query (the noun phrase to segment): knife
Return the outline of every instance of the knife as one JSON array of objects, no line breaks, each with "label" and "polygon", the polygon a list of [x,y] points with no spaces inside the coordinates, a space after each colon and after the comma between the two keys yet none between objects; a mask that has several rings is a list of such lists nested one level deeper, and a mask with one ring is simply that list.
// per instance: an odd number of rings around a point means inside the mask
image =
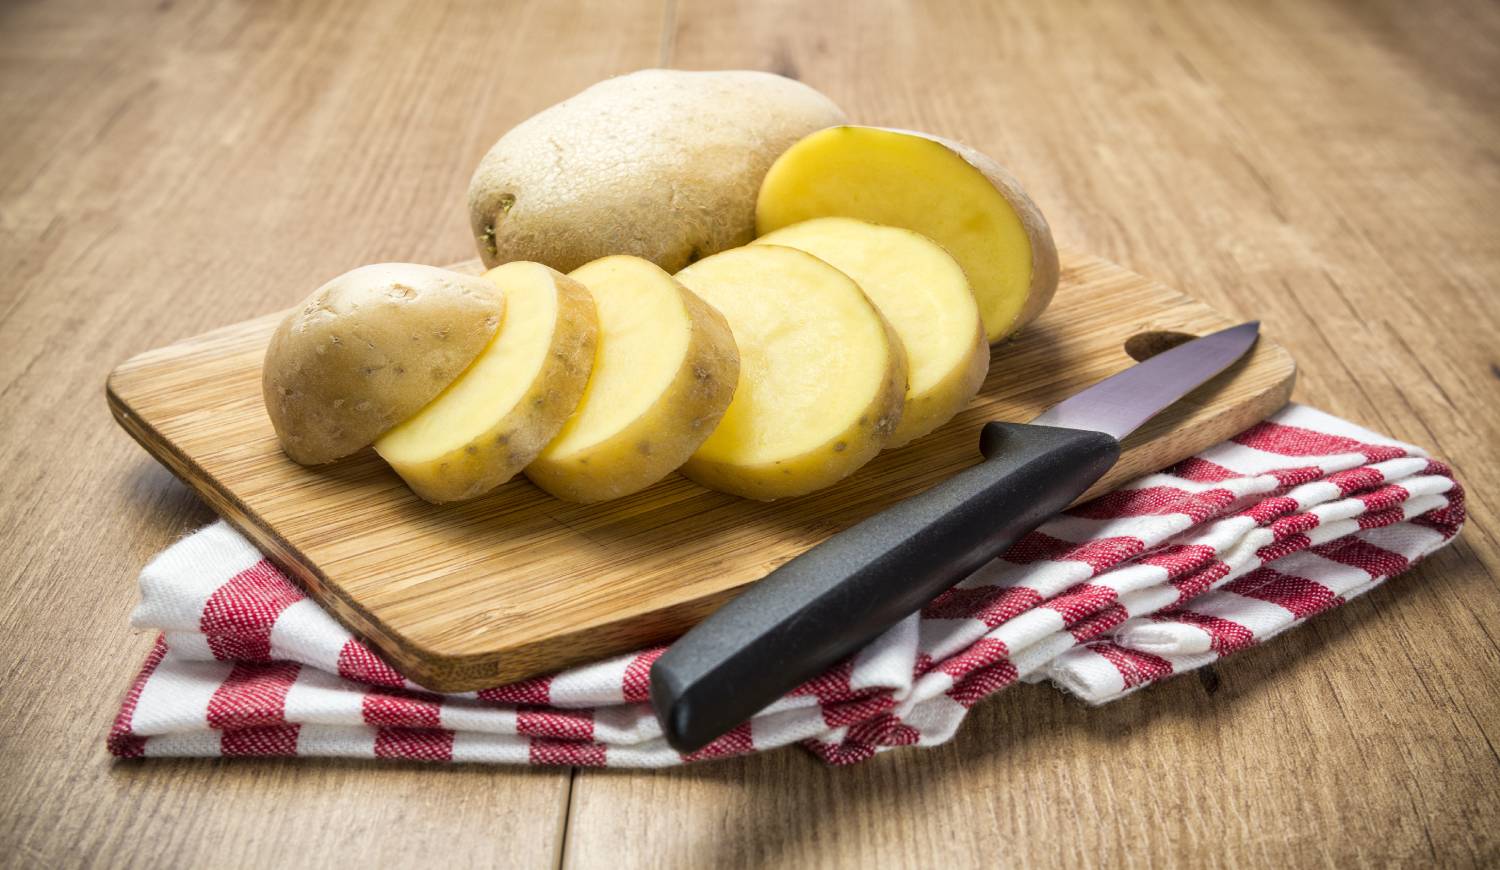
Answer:
[{"label": "knife", "polygon": [[652,704],[669,744],[681,752],[697,751],[793,689],[854,652],[976,570],[1079,497],[1118,460],[1121,439],[1243,356],[1255,344],[1260,324],[1255,320],[1193,340],[1151,357],[1060,402],[1027,423],[988,422],[980,432],[983,461],[831,537],[774,570],[679,639],[653,665],[650,675]]}]

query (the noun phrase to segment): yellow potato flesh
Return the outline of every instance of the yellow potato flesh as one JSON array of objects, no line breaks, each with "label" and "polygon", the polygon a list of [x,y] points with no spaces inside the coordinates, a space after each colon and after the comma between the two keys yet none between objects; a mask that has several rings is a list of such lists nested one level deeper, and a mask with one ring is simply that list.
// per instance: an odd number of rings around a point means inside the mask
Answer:
[{"label": "yellow potato flesh", "polygon": [[492,270],[484,276],[502,288],[508,301],[504,321],[487,347],[436,399],[375,442],[375,449],[419,495],[432,501],[450,501],[477,496],[510,479],[537,455],[575,409],[592,367],[597,328],[592,302],[583,286],[540,264],[517,261]]},{"label": "yellow potato flesh", "polygon": [[767,173],[757,201],[757,230],[762,235],[816,217],[841,216],[913,230],[937,242],[960,263],[971,284],[991,342],[1014,330],[1032,291],[1032,244],[1022,217],[986,174],[947,145],[921,135],[868,127],[834,127],[809,135],[784,153]]},{"label": "yellow potato flesh", "polygon": [[587,502],[623,496],[655,483],[683,464],[714,428],[732,398],[739,366],[734,341],[724,318],[649,261],[631,256],[611,256],[586,264],[569,275],[588,287],[596,303],[601,333],[593,370],[582,400],[559,434],[525,470],[534,482],[559,498]]},{"label": "yellow potato flesh", "polygon": [[674,379],[690,341],[691,323],[670,276],[649,262],[632,257],[618,256],[592,262],[569,274],[589,288],[594,297],[600,322],[600,343],[590,381],[578,409],[541,456],[545,458],[565,458],[618,433],[623,426],[643,414]]},{"label": "yellow potato flesh", "polygon": [[781,246],[761,245],[735,249],[704,259],[678,273],[678,280],[726,316],[741,354],[737,392],[719,425],[683,468],[684,475],[713,488],[754,498],[769,499],[809,492],[840,480],[879,452],[899,423],[906,378],[905,358],[888,325],[852,279],[810,254]]},{"label": "yellow potato flesh", "polygon": [[853,278],[880,310],[904,345],[910,371],[902,419],[887,447],[900,446],[937,428],[966,406],[983,381],[989,363],[989,351],[978,309],[966,278],[958,263],[937,244],[913,231],[871,224],[848,218],[820,218],[796,224],[762,237],[755,244],[773,244],[796,248],[816,256]]}]

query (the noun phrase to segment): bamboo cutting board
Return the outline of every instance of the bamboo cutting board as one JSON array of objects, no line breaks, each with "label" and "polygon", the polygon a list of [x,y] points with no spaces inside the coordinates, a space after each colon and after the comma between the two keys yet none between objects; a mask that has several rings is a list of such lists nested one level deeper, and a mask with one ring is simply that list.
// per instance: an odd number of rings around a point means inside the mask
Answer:
[{"label": "bamboo cutting board", "polygon": [[[349,628],[368,639],[413,680],[438,691],[461,691],[495,685],[672,639],[762,575],[829,535],[978,461],[978,431],[986,420],[1026,420],[1052,403],[1178,341],[1233,324],[1226,318],[1175,291],[1100,259],[1064,253],[1061,285],[1050,309],[1018,338],[996,348],[988,380],[970,408],[938,431],[899,450],[889,451],[837,486],[796,499],[763,504],[705,490],[677,476],[625,499],[594,505],[572,505],[547,496],[521,477],[476,501],[438,507],[419,500],[370,450],[330,466],[308,469],[283,457],[261,402],[260,367],[267,340],[284,313],[251,320],[134,357],[111,373],[106,395],[117,422],[301,583]],[[1285,350],[1263,337],[1251,354],[1128,439],[1120,462],[1090,494],[1189,456],[1269,415],[1289,399],[1296,365]]]}]

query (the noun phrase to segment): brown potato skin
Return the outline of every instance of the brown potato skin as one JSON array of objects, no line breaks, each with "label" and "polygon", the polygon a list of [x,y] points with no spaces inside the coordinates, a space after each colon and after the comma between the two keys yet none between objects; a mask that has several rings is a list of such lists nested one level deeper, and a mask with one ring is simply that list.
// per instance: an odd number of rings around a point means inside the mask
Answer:
[{"label": "brown potato skin", "polygon": [[266,409],[286,455],[305,466],[330,462],[358,451],[435,398],[488,345],[504,315],[504,293],[484,279],[423,265],[390,263],[359,267],[324,284],[282,321],[270,340],[263,365],[262,384]]},{"label": "brown potato skin", "polygon": [[805,134],[846,121],[841,109],[821,93],[797,81],[768,73],[749,71],[690,71],[648,69],[605,80],[515,126],[487,153],[474,174],[469,187],[470,220],[481,258],[488,267],[513,260],[534,260],[566,273],[609,254],[639,255],[673,274],[696,259],[751,242],[755,233],[755,203],[761,181],[775,158]]},{"label": "brown potato skin", "polygon": [[437,504],[476,498],[509,481],[531,463],[559,431],[578,406],[591,372],[597,344],[598,324],[592,296],[584,285],[562,274],[553,274],[558,293],[557,330],[549,357],[523,397],[513,409],[484,434],[480,442],[461,447],[421,465],[421,474],[401,475],[411,489],[423,499]]}]

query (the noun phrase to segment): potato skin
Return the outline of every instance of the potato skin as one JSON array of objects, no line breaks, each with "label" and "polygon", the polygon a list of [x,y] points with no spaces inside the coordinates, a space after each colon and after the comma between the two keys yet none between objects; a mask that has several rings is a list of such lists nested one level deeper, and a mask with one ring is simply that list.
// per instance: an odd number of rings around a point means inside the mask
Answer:
[{"label": "potato skin", "polygon": [[286,455],[303,465],[329,463],[360,450],[433,399],[485,348],[504,318],[504,295],[495,285],[480,278],[424,265],[389,263],[356,268],[324,284],[283,320],[270,340],[263,365],[262,384],[266,408]]},{"label": "potato skin", "polygon": [[733,398],[739,371],[739,357],[733,336],[723,315],[683,287],[682,297],[692,323],[692,334],[683,366],[666,392],[641,416],[614,437],[559,461],[536,460],[526,468],[526,475],[548,493],[568,501],[587,503],[622,497],[652,485],[682,465],[715,428]]},{"label": "potato skin", "polygon": [[584,285],[564,275],[554,273],[558,294],[558,333],[549,358],[515,408],[475,441],[427,462],[401,469],[400,474],[413,491],[429,502],[442,503],[475,498],[510,480],[537,457],[575,410],[590,376],[597,346],[598,326],[593,299]]},{"label": "potato skin", "polygon": [[843,111],[824,95],[802,83],[769,73],[749,71],[687,71],[648,69],[605,80],[519,124],[503,136],[481,161],[468,188],[470,216],[480,255],[487,267],[517,259],[539,261],[565,273],[608,254],[633,254],[673,273],[699,258],[750,242],[755,236],[755,205],[760,183],[775,158],[804,135],[845,121]]}]

